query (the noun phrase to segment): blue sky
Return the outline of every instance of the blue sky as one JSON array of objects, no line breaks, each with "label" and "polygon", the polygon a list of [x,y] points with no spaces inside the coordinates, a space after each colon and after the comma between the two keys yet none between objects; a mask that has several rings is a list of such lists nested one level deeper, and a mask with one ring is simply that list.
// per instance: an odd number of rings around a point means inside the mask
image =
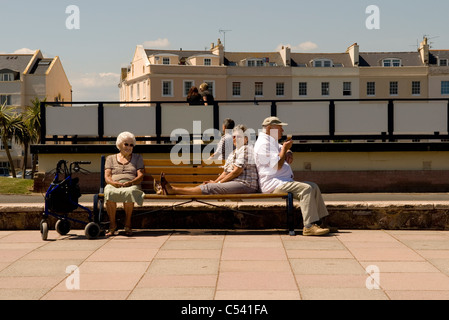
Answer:
[{"label": "blue sky", "polygon": [[[449,1],[445,0],[418,1],[380,0],[318,0],[314,1],[288,0],[268,1],[264,0],[178,1],[129,0],[125,1],[107,0],[64,0],[18,1],[0,0],[0,11],[3,17],[8,17],[0,29],[0,53],[26,52],[39,49],[48,57],[59,56],[73,87],[73,99],[79,101],[118,100],[118,87],[120,68],[128,65],[132,58],[136,45],[142,44],[149,48],[196,50],[207,48],[219,38],[224,39],[219,29],[230,30],[226,34],[226,49],[230,51],[276,51],[279,45],[290,45],[293,52],[343,52],[354,42],[358,42],[361,51],[415,51],[417,42],[425,35],[430,36],[433,49],[449,49],[448,19]],[[366,13],[366,7],[376,5],[380,11],[380,30],[370,30],[366,28],[366,21],[371,15]],[[80,29],[67,29],[66,22],[72,15],[65,10],[69,5],[76,5],[79,9]]]}]

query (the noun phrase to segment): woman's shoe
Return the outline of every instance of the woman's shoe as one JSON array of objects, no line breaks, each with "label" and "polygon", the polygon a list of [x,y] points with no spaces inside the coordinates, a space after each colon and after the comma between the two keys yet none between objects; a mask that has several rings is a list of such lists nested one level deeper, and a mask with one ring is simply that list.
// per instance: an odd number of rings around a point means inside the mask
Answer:
[{"label": "woman's shoe", "polygon": [[116,231],[116,227],[112,228],[108,229],[110,230],[104,235],[107,237],[115,236]]},{"label": "woman's shoe", "polygon": [[157,195],[164,195],[163,190],[160,183],[158,183],[154,178],[153,185],[154,191],[155,191]]},{"label": "woman's shoe", "polygon": [[164,195],[168,195],[167,189],[166,187],[168,183],[168,182],[165,177],[165,173],[161,173],[160,178],[160,186],[162,190],[162,194]]}]

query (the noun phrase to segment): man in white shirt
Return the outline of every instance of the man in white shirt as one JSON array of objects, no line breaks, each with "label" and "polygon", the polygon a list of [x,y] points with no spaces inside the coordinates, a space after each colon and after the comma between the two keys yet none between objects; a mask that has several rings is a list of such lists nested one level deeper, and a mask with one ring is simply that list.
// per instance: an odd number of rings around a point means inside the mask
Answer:
[{"label": "man in white shirt", "polygon": [[287,140],[282,146],[278,142],[283,134],[283,126],[288,125],[276,117],[269,117],[263,121],[263,132],[260,133],[254,147],[256,164],[258,172],[260,187],[263,193],[292,193],[294,198],[300,201],[304,224],[303,236],[319,236],[329,234],[329,229],[321,227],[317,225],[318,221],[329,215],[327,210],[319,188],[315,183],[305,183],[294,181],[293,172],[290,165],[293,161],[293,156],[290,150],[293,144],[293,140]]}]

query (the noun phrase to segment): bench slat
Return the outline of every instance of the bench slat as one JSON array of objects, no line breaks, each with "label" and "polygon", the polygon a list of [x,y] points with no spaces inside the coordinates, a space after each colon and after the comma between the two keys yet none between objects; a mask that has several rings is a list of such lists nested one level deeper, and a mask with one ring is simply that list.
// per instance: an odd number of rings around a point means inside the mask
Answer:
[{"label": "bench slat", "polygon": [[[166,175],[166,178],[169,183],[184,182],[190,182],[188,183],[198,182],[202,183],[202,182],[216,179],[218,175]],[[160,179],[159,176],[149,175],[144,176],[144,181],[150,181],[152,182],[155,178],[157,182]]]},{"label": "bench slat", "polygon": [[182,163],[178,165],[173,164],[173,162],[169,159],[144,159],[144,165],[147,166],[159,166],[180,167],[195,167],[199,166],[206,167],[218,167],[223,165],[223,163],[218,163],[218,164],[214,162],[210,163],[205,163],[207,162],[202,161],[201,165],[197,164],[184,164]]},{"label": "bench slat", "polygon": [[214,167],[208,167],[194,168],[190,167],[178,168],[175,166],[173,167],[145,167],[145,174],[158,175],[159,175],[163,172],[166,174],[190,175],[207,174],[215,174],[217,175],[224,171],[223,170],[222,168]]}]

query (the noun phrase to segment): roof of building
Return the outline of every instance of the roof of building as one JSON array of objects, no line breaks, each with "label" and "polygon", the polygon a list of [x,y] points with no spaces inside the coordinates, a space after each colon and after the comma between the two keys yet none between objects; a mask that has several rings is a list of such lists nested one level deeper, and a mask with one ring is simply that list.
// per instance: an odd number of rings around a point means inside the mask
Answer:
[{"label": "roof of building", "polygon": [[319,59],[328,59],[332,61],[335,66],[352,67],[352,62],[349,54],[345,53],[291,53],[291,67],[313,67],[313,61]]},{"label": "roof of building", "polygon": [[0,54],[0,71],[4,69],[8,69],[13,71],[16,72],[23,73],[33,56],[33,54]]},{"label": "roof of building", "polygon": [[30,74],[40,75],[44,75],[46,73],[50,66],[53,60],[54,59],[49,58],[47,59],[38,59],[31,70],[30,69]]},{"label": "roof of building", "polygon": [[448,59],[449,61],[449,50],[430,50],[429,55],[429,64],[434,66],[439,64],[438,59]]},{"label": "roof of building", "polygon": [[159,56],[168,55],[166,56],[172,55],[176,55],[180,57],[181,58],[188,58],[197,55],[201,55],[208,54],[212,53],[209,50],[205,51],[175,50],[167,50],[149,49],[145,49],[145,52],[148,57],[152,56],[161,55]]},{"label": "roof of building", "polygon": [[225,64],[230,65],[238,65],[246,59],[263,59],[267,63],[272,63],[278,66],[284,66],[282,58],[279,52],[225,52]]},{"label": "roof of building", "polygon": [[359,67],[371,67],[382,66],[382,62],[384,59],[393,58],[400,59],[402,63],[402,66],[423,66],[423,63],[418,52],[361,52],[359,55]]},{"label": "roof of building", "polygon": [[[363,52],[359,53],[359,67],[373,67],[382,66],[383,59],[393,58],[400,59],[403,66],[424,66],[418,51],[412,52]],[[354,67],[349,53],[298,53],[290,52],[290,62],[292,67],[313,67],[313,61],[319,59],[328,59],[332,61],[334,67]],[[245,60],[252,59],[263,59],[265,63],[269,63],[274,66],[285,66],[280,52],[224,52],[224,64],[228,66],[243,66]],[[179,56],[180,60],[196,56],[212,55],[210,50],[195,51],[189,50],[167,50],[145,49],[146,56],[163,55],[175,55]],[[441,58],[449,59],[449,50],[431,50],[430,55],[430,64],[437,64],[438,57]]]}]

